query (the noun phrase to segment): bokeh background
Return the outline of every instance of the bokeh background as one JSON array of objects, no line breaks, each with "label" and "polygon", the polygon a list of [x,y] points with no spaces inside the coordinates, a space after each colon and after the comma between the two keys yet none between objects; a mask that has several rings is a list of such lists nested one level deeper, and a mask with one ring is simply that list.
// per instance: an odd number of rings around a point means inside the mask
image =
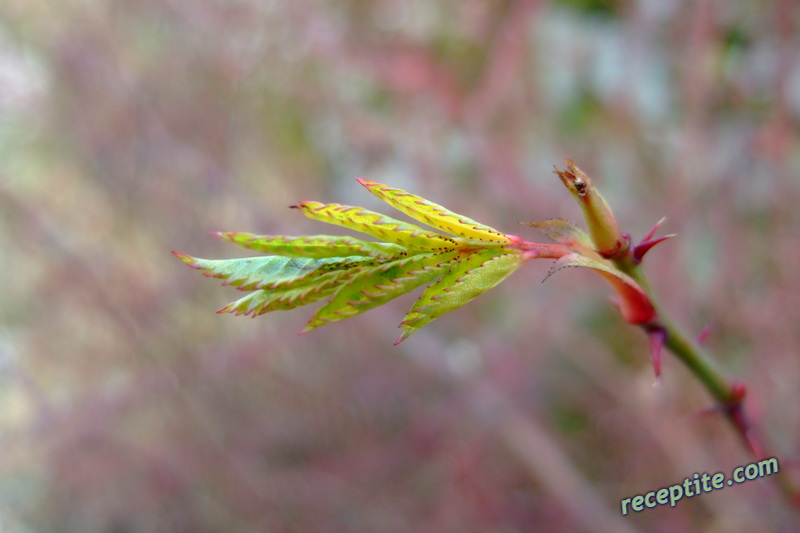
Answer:
[{"label": "bokeh background", "polygon": [[174,249],[202,257],[237,257],[243,252],[208,235],[213,230],[296,235],[331,231],[285,207],[303,199],[381,207],[353,178],[358,175],[407,189],[509,233],[538,237],[517,222],[562,217],[578,222],[578,210],[551,170],[570,156],[599,184],[625,229],[638,238],[661,216],[679,237],[651,252],[646,266],[664,306],[690,331],[714,324],[708,343],[725,372],[748,383],[751,414],[781,463],[781,476],[796,477],[799,442],[800,179],[800,9],[794,0],[495,0],[338,0],[93,0],[4,0],[0,5],[0,514],[2,532],[572,532],[794,531],[800,519],[768,478],[622,518],[619,500],[684,481],[695,472],[727,473],[752,461],[724,419],[709,413],[710,398],[678,361],[667,356],[662,385],[655,387],[644,335],[621,322],[599,277],[572,269],[541,283],[548,264],[528,264],[496,289],[393,347],[397,325],[416,295],[302,337],[296,335],[314,310],[278,312],[251,320],[213,312],[239,294],[186,268],[169,253]]}]

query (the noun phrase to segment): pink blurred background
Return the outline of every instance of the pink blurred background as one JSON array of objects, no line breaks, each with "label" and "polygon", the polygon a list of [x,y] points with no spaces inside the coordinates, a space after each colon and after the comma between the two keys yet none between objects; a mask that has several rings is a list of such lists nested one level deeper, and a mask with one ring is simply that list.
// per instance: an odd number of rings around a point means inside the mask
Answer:
[{"label": "pink blurred background", "polygon": [[669,217],[663,230],[680,234],[648,255],[647,270],[666,308],[691,331],[714,323],[708,344],[727,373],[748,383],[752,415],[781,464],[781,476],[798,477],[800,353],[797,311],[800,307],[800,179],[800,10],[796,2],[616,0],[275,1],[101,0],[4,0],[0,6],[0,269],[0,532],[573,532],[795,531],[799,518],[767,478],[622,518],[619,500],[677,483],[697,472],[729,472],[752,461],[724,419],[696,414],[711,405],[708,395],[675,358],[666,357],[662,385],[654,387],[645,338],[608,305],[606,286],[590,273],[568,270],[540,284],[548,264],[527,265],[499,287],[394,347],[396,327],[415,296],[404,297],[365,315],[297,337],[313,309],[273,313],[251,320],[213,313],[239,294],[191,271],[169,254],[174,249],[202,257],[237,257],[242,251],[207,235],[212,230],[297,234],[332,231],[285,208],[304,199],[384,208],[352,179],[358,175],[406,189],[511,234],[539,237],[517,222],[563,217],[579,222],[578,210],[551,170],[569,156],[594,177],[626,230],[638,238],[661,216]]}]

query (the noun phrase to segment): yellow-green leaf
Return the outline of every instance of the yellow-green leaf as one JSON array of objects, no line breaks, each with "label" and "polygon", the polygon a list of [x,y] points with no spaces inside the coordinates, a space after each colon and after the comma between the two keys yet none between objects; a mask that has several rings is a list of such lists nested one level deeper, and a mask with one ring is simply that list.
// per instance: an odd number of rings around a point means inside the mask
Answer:
[{"label": "yellow-green leaf", "polygon": [[453,212],[442,206],[402,190],[394,188],[366,179],[358,178],[359,182],[367,188],[371,193],[408,216],[439,230],[464,239],[488,243],[505,244],[510,242],[510,237],[490,227],[475,221],[465,216]]},{"label": "yellow-green leaf", "polygon": [[354,316],[381,305],[424,284],[429,283],[442,273],[445,268],[459,256],[459,252],[426,253],[402,258],[371,268],[366,268],[351,278],[340,288],[329,302],[319,310],[303,331],[303,334],[328,323],[339,321]]},{"label": "yellow-green leaf", "polygon": [[272,236],[238,232],[213,232],[212,234],[247,249],[267,254],[294,257],[325,258],[334,257],[361,256],[386,257],[402,252],[403,248],[395,244],[379,242],[369,242],[351,237],[319,235],[313,236]]},{"label": "yellow-green leaf", "polygon": [[449,269],[434,283],[428,287],[406,316],[401,324],[403,331],[394,344],[399,344],[415,331],[444,314],[462,306],[499,283],[520,266],[524,260],[522,254],[489,248],[485,248],[458,259],[452,263]]},{"label": "yellow-green leaf", "polygon": [[242,298],[223,307],[216,313],[235,313],[239,315],[250,315],[254,317],[275,310],[287,310],[309,304],[331,295],[349,274],[345,271],[329,272],[312,283],[307,283],[296,288],[291,286],[280,289],[264,289],[251,292]]},{"label": "yellow-green leaf", "polygon": [[425,230],[416,225],[394,219],[388,216],[365,209],[361,207],[336,204],[324,204],[317,202],[302,202],[296,206],[309,218],[344,227],[368,234],[374,237],[412,249],[417,250],[443,251],[455,248],[458,244],[449,237]]}]

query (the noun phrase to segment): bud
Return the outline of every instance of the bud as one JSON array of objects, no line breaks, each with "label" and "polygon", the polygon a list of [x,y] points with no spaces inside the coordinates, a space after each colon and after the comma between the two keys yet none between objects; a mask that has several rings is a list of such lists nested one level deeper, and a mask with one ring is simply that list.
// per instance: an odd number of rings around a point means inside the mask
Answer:
[{"label": "bud", "polygon": [[566,159],[567,170],[563,171],[556,169],[555,172],[578,202],[580,207],[596,251],[606,258],[610,259],[621,258],[627,253],[630,245],[628,236],[621,233],[617,222],[610,208],[604,199],[596,189],[587,175],[577,167],[571,159]]}]

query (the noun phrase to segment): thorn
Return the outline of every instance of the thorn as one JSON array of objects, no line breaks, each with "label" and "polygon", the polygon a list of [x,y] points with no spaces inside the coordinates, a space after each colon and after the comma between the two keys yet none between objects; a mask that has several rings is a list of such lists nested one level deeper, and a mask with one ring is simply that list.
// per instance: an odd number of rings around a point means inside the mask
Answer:
[{"label": "thorn", "polygon": [[287,206],[291,209],[299,209],[302,207],[299,205],[289,205],[291,206]]},{"label": "thorn", "polygon": [[[740,397],[740,399],[726,408],[726,414],[739,432],[752,454],[759,459],[763,458],[764,452],[745,413],[742,402]],[[744,386],[738,382],[735,386],[738,385],[744,390]]]},{"label": "thorn", "polygon": [[661,356],[662,350],[666,337],[666,332],[663,328],[659,327],[648,332],[652,361],[656,378],[656,383],[660,382],[661,374]]},{"label": "thorn", "polygon": [[713,323],[710,323],[705,326],[697,336],[696,340],[700,345],[704,344],[706,340],[712,331],[713,327]]},{"label": "thorn", "polygon": [[734,381],[731,386],[731,391],[732,393],[730,402],[736,404],[740,404],[746,396],[747,392],[747,387],[743,382],[739,381]]},{"label": "thorn", "polygon": [[662,217],[659,221],[657,221],[654,225],[647,233],[642,239],[642,242],[650,240],[656,232],[666,220],[666,217]]},{"label": "thorn", "polygon": [[635,246],[633,252],[633,256],[634,262],[639,263],[641,262],[645,254],[656,245],[669,239],[676,236],[676,234],[671,234],[654,239],[646,240],[641,242]]},{"label": "thorn", "polygon": [[710,414],[723,413],[735,427],[745,444],[753,455],[758,458],[764,458],[764,451],[745,412],[743,401],[747,393],[747,387],[741,382],[737,381],[731,384],[731,398],[724,404],[715,404],[694,414],[693,417],[698,417]]}]

